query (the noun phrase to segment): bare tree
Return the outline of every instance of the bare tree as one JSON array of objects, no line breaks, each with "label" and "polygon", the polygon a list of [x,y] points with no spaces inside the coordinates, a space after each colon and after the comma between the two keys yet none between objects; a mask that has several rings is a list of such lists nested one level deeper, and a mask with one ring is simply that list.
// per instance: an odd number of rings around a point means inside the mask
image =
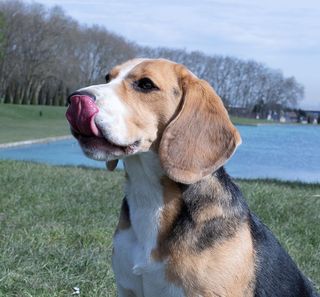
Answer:
[{"label": "bare tree", "polygon": [[19,0],[8,0],[0,2],[0,102],[22,104],[35,104],[62,105],[66,104],[67,94],[83,85],[102,83],[105,75],[111,67],[133,57],[166,58],[184,64],[196,75],[209,81],[223,100],[225,104],[230,106],[245,107],[251,109],[263,102],[264,106],[280,105],[293,107],[303,98],[304,89],[293,77],[285,78],[280,71],[271,69],[262,64],[255,61],[246,61],[232,57],[215,55],[210,56],[198,51],[189,52],[179,49],[141,47],[132,43],[100,26],[83,26],[65,14],[63,10],[58,6],[48,9],[37,3],[27,4]]}]

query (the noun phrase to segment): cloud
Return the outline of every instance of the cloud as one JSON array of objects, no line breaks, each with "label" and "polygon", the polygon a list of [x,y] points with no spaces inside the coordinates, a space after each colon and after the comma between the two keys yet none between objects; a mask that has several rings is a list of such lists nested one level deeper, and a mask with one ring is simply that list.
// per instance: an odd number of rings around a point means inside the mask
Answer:
[{"label": "cloud", "polygon": [[178,1],[170,0],[157,1],[143,0],[128,1],[120,0],[111,0],[107,1],[99,0],[90,1],[82,0],[39,0],[49,5],[58,4],[64,6],[66,10],[82,22],[103,24],[112,30],[130,36],[136,36],[138,42],[154,45],[155,42],[161,42],[171,46],[178,36],[178,42],[191,47],[195,37],[200,36],[204,38],[218,38],[241,45],[253,46],[257,48],[268,47],[269,50],[284,50],[301,48],[305,49],[319,45],[320,41],[320,5],[313,1],[289,1],[285,0],[279,1],[271,0],[264,2],[245,0],[238,1],[226,0],[222,1],[214,0],[205,0],[199,1],[195,4],[193,0]]}]

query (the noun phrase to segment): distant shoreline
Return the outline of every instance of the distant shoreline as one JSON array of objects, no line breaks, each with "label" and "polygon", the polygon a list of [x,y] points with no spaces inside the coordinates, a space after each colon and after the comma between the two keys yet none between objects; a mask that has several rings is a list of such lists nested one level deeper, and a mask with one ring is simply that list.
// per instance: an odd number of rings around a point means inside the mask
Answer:
[{"label": "distant shoreline", "polygon": [[[47,143],[62,140],[66,140],[71,139],[74,137],[71,135],[65,135],[61,136],[57,136],[42,138],[25,140],[21,141],[4,143],[0,143],[0,149],[12,148],[22,146],[35,144],[42,143]],[[318,126],[320,129],[320,125],[308,125],[299,123],[278,123],[273,122],[269,123],[234,123],[235,126],[249,126],[253,127],[268,126],[308,126],[316,127]]]},{"label": "distant shoreline", "polygon": [[35,144],[42,143],[47,143],[62,140],[72,139],[72,135],[65,135],[63,136],[51,137],[36,139],[27,140],[23,141],[13,142],[0,144],[0,149],[10,148],[22,146]]}]

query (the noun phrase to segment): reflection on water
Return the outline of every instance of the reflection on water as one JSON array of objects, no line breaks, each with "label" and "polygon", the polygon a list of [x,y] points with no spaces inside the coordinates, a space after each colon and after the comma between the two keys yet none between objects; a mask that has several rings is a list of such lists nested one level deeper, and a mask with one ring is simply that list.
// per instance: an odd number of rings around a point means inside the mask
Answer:
[{"label": "reflection on water", "polygon": [[[228,172],[234,177],[249,178],[276,178],[286,180],[299,180],[309,182],[320,182],[320,127],[316,126],[277,126],[238,126],[243,142],[226,166]],[[75,140],[66,140],[43,144],[37,144],[29,146],[0,150],[0,159],[29,160],[51,164],[66,165],[82,165],[96,167],[105,168],[104,162],[100,162],[88,159],[83,154]]]}]

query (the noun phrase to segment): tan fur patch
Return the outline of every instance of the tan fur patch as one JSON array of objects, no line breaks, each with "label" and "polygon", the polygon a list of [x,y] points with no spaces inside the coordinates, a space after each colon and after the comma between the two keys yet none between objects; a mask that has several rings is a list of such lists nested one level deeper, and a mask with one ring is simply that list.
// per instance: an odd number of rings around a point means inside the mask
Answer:
[{"label": "tan fur patch", "polygon": [[184,288],[185,292],[188,297],[201,296],[208,297],[215,296],[246,297],[253,296],[253,290],[252,285],[254,281],[254,251],[249,227],[245,225],[237,232],[235,236],[215,245],[210,249],[206,249],[199,254],[194,252],[187,246],[186,242],[180,243],[171,253],[168,263],[167,276],[169,280]]},{"label": "tan fur patch", "polygon": [[210,205],[210,206],[203,209],[196,214],[195,219],[198,224],[200,224],[204,223],[209,220],[213,218],[220,217],[224,217],[224,213],[222,208],[216,205]]},{"label": "tan fur patch", "polygon": [[114,79],[117,75],[118,77],[118,75],[120,71],[120,67],[116,67],[114,68],[109,72],[109,76],[110,80]]},{"label": "tan fur patch", "polygon": [[223,199],[224,200],[230,200],[229,194],[227,194],[225,190],[220,183],[216,181],[216,179],[211,176],[207,176],[199,183],[198,190],[198,195],[202,195],[208,193],[215,193],[216,201],[212,201],[211,205],[207,205],[203,208],[199,209],[199,211],[195,212],[195,216],[194,218],[199,225],[211,219],[219,217],[226,217],[226,210],[220,205],[219,201]]}]

